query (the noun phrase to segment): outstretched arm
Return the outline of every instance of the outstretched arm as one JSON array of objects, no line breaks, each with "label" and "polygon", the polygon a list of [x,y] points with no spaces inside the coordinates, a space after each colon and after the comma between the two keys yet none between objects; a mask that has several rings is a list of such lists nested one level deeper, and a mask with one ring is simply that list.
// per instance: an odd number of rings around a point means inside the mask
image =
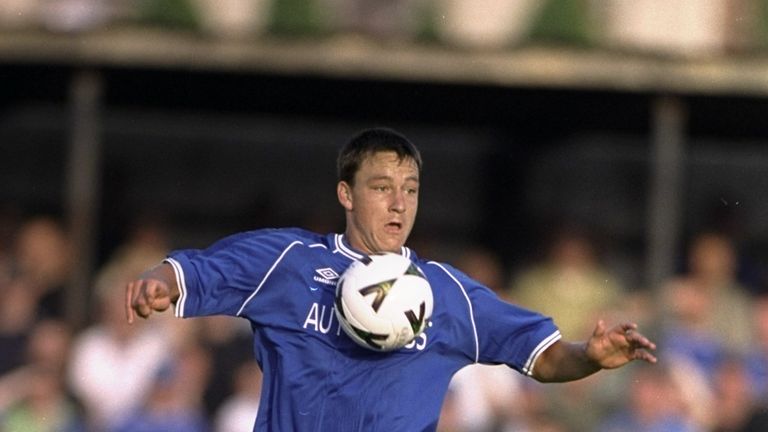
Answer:
[{"label": "outstretched arm", "polygon": [[558,341],[541,354],[534,366],[533,377],[542,382],[560,382],[571,381],[586,377],[602,369],[612,369],[620,367],[634,360],[641,360],[654,363],[658,360],[649,352],[657,347],[654,343],[637,331],[637,325],[633,323],[624,323],[607,330],[604,322],[600,320],[597,325],[592,335],[586,342],[574,343]]},{"label": "outstretched arm", "polygon": [[126,300],[125,304],[126,312],[126,317],[129,323],[133,323],[135,316],[146,318],[154,311],[164,311],[179,299],[179,290],[175,274],[170,264],[163,263],[143,273],[135,280],[126,284]]}]

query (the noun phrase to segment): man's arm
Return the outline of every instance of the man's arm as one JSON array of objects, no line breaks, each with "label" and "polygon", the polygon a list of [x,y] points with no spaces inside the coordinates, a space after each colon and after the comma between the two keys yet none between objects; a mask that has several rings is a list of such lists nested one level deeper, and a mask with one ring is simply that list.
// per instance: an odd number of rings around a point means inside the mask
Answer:
[{"label": "man's arm", "polygon": [[154,311],[164,311],[178,300],[179,296],[178,283],[171,264],[163,263],[143,273],[135,280],[126,284],[126,316],[129,323],[133,323],[135,315],[146,319]]},{"label": "man's arm", "polygon": [[656,345],[643,335],[636,331],[637,325],[633,323],[620,324],[606,331],[604,321],[599,321],[592,335],[586,342],[576,343],[561,341],[556,342],[541,354],[534,365],[533,376],[536,380],[543,382],[560,382],[571,381],[586,377],[602,369],[611,369],[620,367],[634,360],[641,360],[653,363],[657,361],[656,357],[649,352],[656,349]]}]

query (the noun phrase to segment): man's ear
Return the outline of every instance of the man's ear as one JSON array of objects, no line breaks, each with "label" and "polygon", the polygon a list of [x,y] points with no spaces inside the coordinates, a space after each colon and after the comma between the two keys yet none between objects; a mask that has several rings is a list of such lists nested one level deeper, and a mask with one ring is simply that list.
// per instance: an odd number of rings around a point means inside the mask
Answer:
[{"label": "man's ear", "polygon": [[337,197],[340,203],[347,211],[351,211],[353,208],[352,192],[351,187],[348,183],[344,181],[340,181],[337,185]]}]

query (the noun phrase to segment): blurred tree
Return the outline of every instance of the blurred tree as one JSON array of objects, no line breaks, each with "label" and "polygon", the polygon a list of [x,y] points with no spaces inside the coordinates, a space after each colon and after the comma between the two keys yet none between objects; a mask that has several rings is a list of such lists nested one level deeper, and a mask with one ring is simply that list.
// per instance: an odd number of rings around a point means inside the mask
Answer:
[{"label": "blurred tree", "polygon": [[533,22],[528,39],[533,42],[539,42],[580,46],[593,46],[596,38],[590,29],[594,26],[590,15],[589,2],[585,0],[545,0]]},{"label": "blurred tree", "polygon": [[149,24],[177,30],[187,30],[198,31],[201,27],[201,22],[200,13],[195,6],[190,0],[141,0],[138,7],[140,21]]},{"label": "blurred tree", "polygon": [[755,30],[755,44],[760,51],[768,48],[768,0],[755,0],[756,7]]},{"label": "blurred tree", "polygon": [[417,4],[417,9],[415,13],[415,39],[420,42],[430,43],[430,44],[440,42],[439,32],[437,26],[437,21],[439,18],[439,6],[435,0],[426,0]]},{"label": "blurred tree", "polygon": [[321,7],[318,0],[273,0],[271,8],[271,15],[268,26],[268,32],[280,36],[298,37],[305,36],[315,36],[329,33],[331,28],[326,8]]}]

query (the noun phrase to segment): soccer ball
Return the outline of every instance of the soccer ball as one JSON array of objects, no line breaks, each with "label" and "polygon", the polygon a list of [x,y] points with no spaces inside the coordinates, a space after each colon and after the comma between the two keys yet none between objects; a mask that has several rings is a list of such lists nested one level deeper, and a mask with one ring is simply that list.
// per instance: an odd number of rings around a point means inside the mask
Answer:
[{"label": "soccer ball", "polygon": [[399,349],[411,342],[424,330],[433,312],[433,297],[431,288],[423,272],[407,258],[393,253],[371,254],[366,260],[354,262],[341,276],[337,285],[335,300],[335,311],[343,329],[354,341],[363,346],[378,351],[389,351]]}]

